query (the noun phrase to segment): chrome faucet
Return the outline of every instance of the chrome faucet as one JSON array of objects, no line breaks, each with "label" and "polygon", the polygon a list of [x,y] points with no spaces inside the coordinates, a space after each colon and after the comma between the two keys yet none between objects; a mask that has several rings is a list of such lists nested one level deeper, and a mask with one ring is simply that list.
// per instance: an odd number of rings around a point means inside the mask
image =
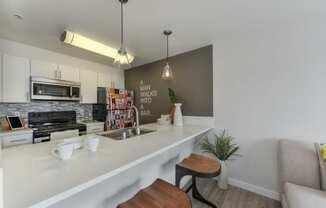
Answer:
[{"label": "chrome faucet", "polygon": [[140,135],[139,119],[139,113],[137,108],[135,105],[131,106],[131,108],[135,111],[136,117],[136,134],[139,135]]}]

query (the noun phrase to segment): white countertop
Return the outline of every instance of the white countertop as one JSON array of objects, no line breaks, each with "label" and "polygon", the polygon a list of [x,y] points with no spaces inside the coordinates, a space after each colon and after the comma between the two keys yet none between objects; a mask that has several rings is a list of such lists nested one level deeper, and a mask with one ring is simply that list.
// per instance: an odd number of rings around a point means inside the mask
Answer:
[{"label": "white countertop", "polygon": [[[129,139],[121,141],[116,141],[105,137],[97,136],[100,140],[100,145],[97,153],[90,153],[85,149],[76,151],[69,161],[62,161],[51,155],[51,150],[56,146],[56,142],[20,146],[3,150],[2,155],[4,171],[4,198],[5,208],[27,208],[25,207],[38,208],[45,207],[56,203],[97,184],[165,151],[189,140],[210,130],[210,127],[196,126],[172,127],[161,127],[154,124],[142,126],[148,129],[155,129],[158,131]],[[82,137],[84,138],[91,136],[87,135]]]}]

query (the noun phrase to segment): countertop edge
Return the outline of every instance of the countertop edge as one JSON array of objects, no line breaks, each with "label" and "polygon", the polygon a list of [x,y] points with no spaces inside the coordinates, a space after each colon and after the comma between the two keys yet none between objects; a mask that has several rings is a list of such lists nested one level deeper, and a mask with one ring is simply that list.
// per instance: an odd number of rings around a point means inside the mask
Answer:
[{"label": "countertop edge", "polygon": [[66,191],[65,191],[47,199],[37,203],[29,207],[30,208],[42,208],[47,207],[53,205],[78,193],[82,191],[100,183],[112,177],[117,175],[122,172],[139,164],[164,152],[185,142],[195,137],[208,132],[209,131],[213,129],[212,127],[208,127],[203,130],[197,133],[183,139],[175,143],[165,147],[155,152],[149,154],[129,163],[118,168],[106,174],[97,177],[89,181],[79,185]]}]

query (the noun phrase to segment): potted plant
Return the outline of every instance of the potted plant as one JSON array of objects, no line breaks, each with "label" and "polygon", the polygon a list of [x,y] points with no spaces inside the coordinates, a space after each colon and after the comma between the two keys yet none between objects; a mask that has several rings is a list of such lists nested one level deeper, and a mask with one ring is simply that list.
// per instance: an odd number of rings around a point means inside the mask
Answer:
[{"label": "potted plant", "polygon": [[175,111],[175,104],[177,101],[176,95],[175,91],[172,88],[168,88],[168,93],[170,100],[172,104],[172,109],[170,113],[171,121],[172,125],[173,124]]},{"label": "potted plant", "polygon": [[233,143],[234,138],[232,136],[228,135],[225,129],[224,130],[218,133],[214,134],[215,138],[212,142],[206,137],[206,139],[201,143],[201,147],[203,151],[203,152],[208,153],[215,156],[220,162],[221,166],[221,172],[219,176],[218,177],[218,184],[219,188],[223,189],[227,189],[228,187],[228,169],[227,164],[226,162],[232,158],[230,157],[239,156],[237,153],[239,149],[239,147],[237,144]]}]

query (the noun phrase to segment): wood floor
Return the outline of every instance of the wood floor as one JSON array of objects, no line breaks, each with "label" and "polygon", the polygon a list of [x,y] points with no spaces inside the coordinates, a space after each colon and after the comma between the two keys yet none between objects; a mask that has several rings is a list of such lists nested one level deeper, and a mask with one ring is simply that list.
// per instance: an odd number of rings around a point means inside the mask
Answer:
[{"label": "wood floor", "polygon": [[[276,201],[256,194],[242,189],[230,186],[227,191],[223,191],[219,189],[215,180],[209,179],[198,179],[198,186],[200,191],[204,197],[208,199],[212,202],[216,204],[220,208],[281,208],[280,203]],[[193,208],[210,208],[210,207],[192,198]],[[191,195],[191,190],[188,194]]]}]

